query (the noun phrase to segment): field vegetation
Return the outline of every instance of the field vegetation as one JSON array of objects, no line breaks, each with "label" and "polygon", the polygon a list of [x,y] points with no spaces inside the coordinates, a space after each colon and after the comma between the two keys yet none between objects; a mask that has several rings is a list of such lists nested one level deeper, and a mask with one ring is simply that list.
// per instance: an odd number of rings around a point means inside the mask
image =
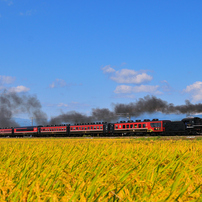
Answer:
[{"label": "field vegetation", "polygon": [[202,140],[182,140],[154,138],[106,139],[97,139],[85,138],[81,139],[55,138],[20,138],[12,139],[0,138],[0,201],[85,201],[89,202],[100,201],[146,201],[199,201],[202,197]]}]

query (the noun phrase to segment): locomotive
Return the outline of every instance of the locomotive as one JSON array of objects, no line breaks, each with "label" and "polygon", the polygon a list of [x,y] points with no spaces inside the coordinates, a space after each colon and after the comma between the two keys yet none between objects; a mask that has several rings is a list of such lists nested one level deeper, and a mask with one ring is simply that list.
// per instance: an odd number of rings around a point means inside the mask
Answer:
[{"label": "locomotive", "polygon": [[52,125],[40,126],[18,127],[4,128],[0,128],[0,137],[7,137],[5,136],[14,137],[32,136],[37,137],[46,137],[50,136],[59,137],[63,136],[70,137],[95,136],[103,136],[107,137],[116,136],[133,136],[140,135],[144,136],[147,135],[156,136],[162,135],[162,136],[185,135],[200,135],[202,132],[202,119],[198,117],[194,117],[192,118],[185,118],[180,121],[161,120],[155,119],[150,120],[148,119],[132,121],[132,120],[127,121],[122,121],[115,123],[100,122],[92,123],[79,123],[71,125],[70,124]]}]

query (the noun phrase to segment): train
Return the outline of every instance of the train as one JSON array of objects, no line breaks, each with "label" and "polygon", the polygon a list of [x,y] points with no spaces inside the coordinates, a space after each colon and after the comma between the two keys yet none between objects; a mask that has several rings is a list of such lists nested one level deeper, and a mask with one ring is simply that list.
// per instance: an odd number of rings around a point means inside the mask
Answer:
[{"label": "train", "polygon": [[185,118],[180,121],[163,120],[155,119],[149,120],[151,119],[137,120],[134,121],[130,120],[126,121],[122,121],[115,123],[101,122],[85,123],[69,124],[51,125],[41,126],[43,125],[36,126],[0,128],[0,137],[51,137],[49,136],[56,137],[74,137],[97,136],[107,137],[118,136],[159,136],[190,135],[198,135],[202,134],[202,119],[198,117],[188,117],[190,118]]}]

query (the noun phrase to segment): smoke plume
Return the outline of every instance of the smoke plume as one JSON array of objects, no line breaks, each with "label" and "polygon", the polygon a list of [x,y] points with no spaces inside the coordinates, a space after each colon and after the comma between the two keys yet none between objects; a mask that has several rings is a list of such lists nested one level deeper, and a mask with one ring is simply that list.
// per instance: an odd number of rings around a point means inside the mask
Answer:
[{"label": "smoke plume", "polygon": [[5,91],[0,94],[0,127],[15,127],[19,125],[13,120],[12,121],[13,116],[18,114],[21,113],[27,113],[34,117],[36,123],[39,124],[47,124],[47,116],[41,109],[41,105],[39,101],[35,96],[31,96],[26,94],[22,94],[20,95],[14,92],[9,92]]},{"label": "smoke plume", "polygon": [[202,104],[193,104],[186,100],[184,105],[175,105],[167,102],[154,96],[146,96],[128,104],[113,104],[113,111],[106,108],[98,108],[92,109],[91,115],[87,115],[77,112],[73,111],[65,113],[60,114],[59,116],[53,117],[51,119],[48,123],[47,119],[47,115],[40,109],[42,108],[40,103],[36,96],[31,96],[27,94],[7,93],[9,92],[5,91],[0,94],[0,127],[15,127],[19,125],[11,119],[17,114],[22,113],[28,114],[34,118],[36,124],[41,125],[55,125],[67,123],[71,124],[78,123],[105,122],[116,122],[121,117],[125,117],[129,116],[134,117],[138,117],[145,113],[151,114],[156,112],[160,112],[164,114],[184,114],[189,115],[191,114],[202,113]]},{"label": "smoke plume", "polygon": [[111,112],[110,110],[105,108],[101,109],[97,108],[96,109],[92,109],[92,112],[90,116],[85,115],[77,112],[68,112],[70,113],[60,115],[51,119],[50,123],[52,124],[67,123],[84,123],[100,121],[113,122],[117,121],[120,117],[128,117],[126,116],[138,117],[143,114],[146,113],[150,114],[158,112],[160,112],[164,114],[183,114],[188,115],[202,112],[202,104],[192,104],[187,100],[186,100],[184,105],[178,105],[176,106],[172,103],[168,103],[168,102],[158,98],[154,96],[146,96],[143,98],[141,98],[135,102],[134,102],[127,104],[114,104],[114,108]]},{"label": "smoke plume", "polygon": [[161,112],[165,114],[184,114],[188,115],[190,114],[201,113],[202,111],[202,105],[201,103],[197,104],[191,104],[190,101],[186,100],[185,103],[185,105],[180,105],[174,106],[174,104],[170,103],[167,102],[155,97],[156,96],[145,96],[144,98],[140,98],[137,102],[126,104],[116,104],[114,110],[116,114],[119,113],[129,113],[134,116],[136,117],[144,113],[149,113],[149,114],[157,112]]}]

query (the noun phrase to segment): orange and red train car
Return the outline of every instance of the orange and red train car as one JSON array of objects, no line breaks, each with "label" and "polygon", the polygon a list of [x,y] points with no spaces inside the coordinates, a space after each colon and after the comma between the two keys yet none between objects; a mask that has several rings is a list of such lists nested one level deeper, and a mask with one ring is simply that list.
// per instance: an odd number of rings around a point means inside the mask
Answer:
[{"label": "orange and red train car", "polygon": [[202,119],[197,117],[191,118],[186,118],[179,121],[161,120],[155,119],[152,120],[146,119],[144,121],[138,120],[134,121],[126,121],[128,122],[123,121],[115,123],[111,123],[103,122],[76,124],[72,125],[68,124],[57,125],[37,126],[22,127],[6,128],[0,128],[0,137],[4,137],[7,136],[11,137],[22,136],[34,136],[38,137],[49,136],[66,136],[70,137],[90,135],[91,136],[117,136],[140,135],[181,135],[202,134]]}]

